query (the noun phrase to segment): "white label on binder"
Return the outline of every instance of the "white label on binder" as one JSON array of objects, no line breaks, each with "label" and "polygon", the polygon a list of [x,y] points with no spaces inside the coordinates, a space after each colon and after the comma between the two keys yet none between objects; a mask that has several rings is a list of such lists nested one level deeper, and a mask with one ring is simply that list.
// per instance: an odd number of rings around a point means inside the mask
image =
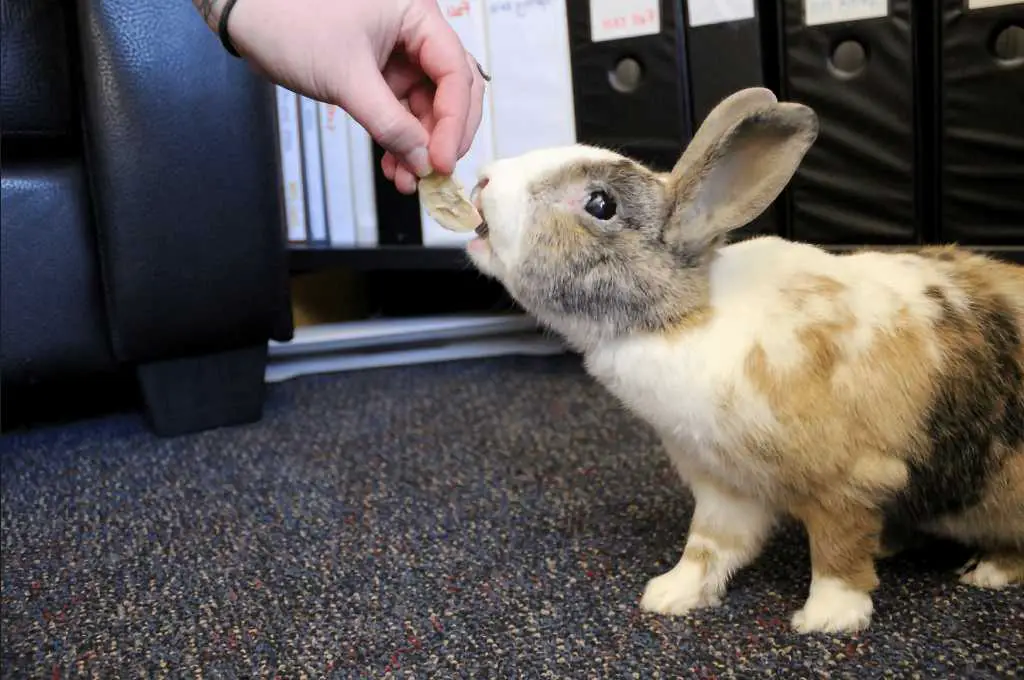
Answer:
[{"label": "white label on binder", "polygon": [[278,110],[279,145],[288,240],[294,243],[307,241],[304,181],[303,176],[300,125],[300,115],[298,97],[295,93],[281,86],[275,87]]},{"label": "white label on binder", "polygon": [[805,17],[805,24],[809,26],[877,18],[888,16],[888,0],[805,0],[804,5]]},{"label": "white label on binder", "polygon": [[487,19],[488,58],[492,80],[489,85],[493,106],[494,154],[495,159],[516,156],[539,148],[569,145],[576,141],[575,119],[566,5],[565,0],[489,0]]},{"label": "white label on binder", "polygon": [[361,247],[372,247],[378,245],[378,228],[375,181],[375,164],[372,139],[363,127],[346,113],[349,129],[350,151],[350,167],[356,226],[356,244]]},{"label": "white label on binder", "polygon": [[304,184],[306,192],[306,207],[310,241],[327,242],[326,204],[325,205],[319,130],[319,110],[316,101],[308,97],[299,96],[302,131],[302,153],[304,165]]},{"label": "white label on binder", "polygon": [[350,155],[349,132],[344,110],[318,101],[320,120],[320,137],[328,240],[333,247],[351,247],[356,243]]},{"label": "white label on binder", "polygon": [[1024,4],[1024,0],[967,0],[967,5],[969,10],[982,9],[1019,4]]},{"label": "white label on binder", "polygon": [[689,0],[687,7],[690,27],[694,27],[734,21],[751,19],[755,17],[755,11],[754,0]]},{"label": "white label on binder", "polygon": [[598,42],[658,34],[661,30],[660,0],[590,0],[591,41]]}]

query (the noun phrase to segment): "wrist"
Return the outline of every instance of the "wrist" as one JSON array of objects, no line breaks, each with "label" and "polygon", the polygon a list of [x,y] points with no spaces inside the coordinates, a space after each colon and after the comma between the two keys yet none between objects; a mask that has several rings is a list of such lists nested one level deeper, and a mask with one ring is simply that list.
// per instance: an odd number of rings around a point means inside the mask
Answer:
[{"label": "wrist", "polygon": [[231,12],[237,0],[193,0],[194,5],[200,13],[208,27],[217,34],[225,50],[235,57],[240,56],[235,47],[228,32],[227,25]]}]

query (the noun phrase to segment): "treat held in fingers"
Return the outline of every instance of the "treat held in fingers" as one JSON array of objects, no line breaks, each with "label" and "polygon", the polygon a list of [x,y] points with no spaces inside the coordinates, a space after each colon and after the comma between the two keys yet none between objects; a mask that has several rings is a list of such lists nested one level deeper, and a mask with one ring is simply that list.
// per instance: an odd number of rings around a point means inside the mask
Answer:
[{"label": "treat held in fingers", "polygon": [[462,186],[455,177],[438,173],[434,173],[420,180],[419,189],[427,213],[444,228],[454,232],[468,232],[480,227],[483,221],[480,214],[465,194]]}]

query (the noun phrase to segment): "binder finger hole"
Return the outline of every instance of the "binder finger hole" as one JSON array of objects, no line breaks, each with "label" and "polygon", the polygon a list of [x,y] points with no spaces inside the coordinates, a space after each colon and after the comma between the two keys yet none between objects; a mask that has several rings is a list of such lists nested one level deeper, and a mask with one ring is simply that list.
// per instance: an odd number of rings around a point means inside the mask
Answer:
[{"label": "binder finger hole", "polygon": [[638,61],[630,57],[626,57],[618,61],[614,68],[609,74],[609,80],[612,87],[617,91],[623,93],[630,93],[635,91],[639,87],[643,73],[642,67]]},{"label": "binder finger hole", "polygon": [[992,47],[996,57],[1002,61],[1011,64],[1016,64],[1024,62],[1024,27],[1017,25],[1008,25],[996,34]]},{"label": "binder finger hole", "polygon": [[832,53],[831,62],[832,69],[839,75],[847,78],[855,76],[863,70],[866,64],[867,55],[864,47],[858,41],[850,39],[842,41],[836,45]]}]

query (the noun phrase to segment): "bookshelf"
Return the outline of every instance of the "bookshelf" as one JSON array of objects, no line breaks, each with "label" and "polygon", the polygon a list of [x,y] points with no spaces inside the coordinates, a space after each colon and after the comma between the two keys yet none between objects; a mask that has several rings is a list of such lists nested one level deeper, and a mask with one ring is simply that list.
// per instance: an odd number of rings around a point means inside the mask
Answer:
[{"label": "bookshelf", "polygon": [[[309,273],[337,267],[365,272],[376,271],[462,271],[472,269],[462,248],[423,247],[418,245],[341,248],[314,245],[292,244],[289,252],[290,268],[293,273]],[[1024,245],[1018,246],[968,246],[968,249],[1012,262],[1024,264]],[[904,250],[914,246],[898,246],[830,245],[825,249],[838,253],[850,252],[864,248],[882,251]]]},{"label": "bookshelf", "polygon": [[470,267],[462,248],[439,248],[414,245],[408,246],[377,246],[346,248],[339,248],[328,246],[293,244],[289,250],[289,262],[292,273],[308,273],[337,267],[360,271],[461,271]]}]

